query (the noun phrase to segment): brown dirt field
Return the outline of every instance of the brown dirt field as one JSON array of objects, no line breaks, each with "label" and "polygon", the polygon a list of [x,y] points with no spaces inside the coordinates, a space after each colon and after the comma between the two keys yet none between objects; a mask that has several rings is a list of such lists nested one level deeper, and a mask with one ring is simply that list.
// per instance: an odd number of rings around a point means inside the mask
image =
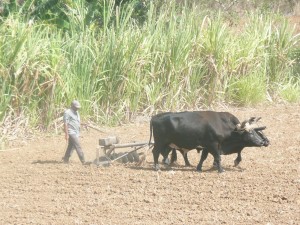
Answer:
[{"label": "brown dirt field", "polygon": [[[261,116],[263,125],[267,126],[265,133],[271,141],[271,146],[264,148],[247,148],[243,150],[243,160],[239,168],[232,167],[236,155],[222,156],[222,163],[226,172],[219,175],[216,170],[211,170],[212,160],[210,155],[204,164],[204,172],[200,173],[194,171],[200,157],[195,150],[189,153],[189,158],[194,167],[184,167],[183,159],[179,153],[179,165],[170,169],[162,167],[162,171],[156,172],[152,169],[153,159],[149,151],[145,163],[140,166],[133,164],[123,164],[115,163],[109,167],[98,167],[93,164],[88,166],[81,166],[75,151],[69,164],[62,164],[60,160],[64,153],[65,143],[63,135],[46,135],[32,140],[26,144],[20,145],[20,149],[0,153],[0,182],[1,186],[0,199],[0,224],[135,224],[277,224],[300,224],[300,105],[286,105],[280,105],[251,108],[225,108],[219,110],[228,111],[236,115],[240,120],[247,119],[251,116]],[[88,160],[94,160],[98,139],[113,135],[119,136],[122,144],[134,141],[147,141],[149,137],[149,126],[148,119],[140,119],[130,124],[119,127],[105,128],[109,134],[103,134],[93,130],[83,130],[82,135],[82,145]]]},{"label": "brown dirt field", "polygon": [[295,35],[300,33],[300,16],[291,16],[286,18],[288,19],[288,20],[291,25],[291,26],[295,27],[294,34],[295,32]]}]

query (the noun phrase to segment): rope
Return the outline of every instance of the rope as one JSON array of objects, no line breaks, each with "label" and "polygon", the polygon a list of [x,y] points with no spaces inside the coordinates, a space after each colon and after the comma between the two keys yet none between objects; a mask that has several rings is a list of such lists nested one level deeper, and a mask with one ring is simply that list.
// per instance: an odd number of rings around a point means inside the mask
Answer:
[{"label": "rope", "polygon": [[0,152],[5,152],[18,150],[21,148],[12,148],[10,149],[0,150]]}]

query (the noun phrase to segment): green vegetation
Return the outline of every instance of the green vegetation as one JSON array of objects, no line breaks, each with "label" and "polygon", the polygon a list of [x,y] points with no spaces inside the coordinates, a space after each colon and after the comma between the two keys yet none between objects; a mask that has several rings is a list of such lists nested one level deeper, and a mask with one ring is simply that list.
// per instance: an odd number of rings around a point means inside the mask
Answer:
[{"label": "green vegetation", "polygon": [[143,5],[139,5],[142,1],[135,1],[116,6],[113,1],[52,1],[51,9],[47,2],[39,8],[32,8],[33,1],[26,1],[24,5],[0,18],[0,122],[8,116],[15,117],[23,116],[29,119],[30,125],[46,127],[61,114],[75,97],[82,102],[82,116],[98,123],[111,124],[126,120],[137,114],[150,114],[157,111],[196,109],[219,102],[242,105],[252,105],[263,102],[270,97],[275,99],[279,96],[289,102],[299,102],[300,97],[299,72],[299,36],[295,34],[284,17],[278,14],[256,12],[245,14],[242,21],[237,20],[234,24],[228,22],[227,14],[221,12],[211,15],[204,14],[199,7],[186,7],[177,5],[174,1],[159,1],[159,5],[149,1]]}]

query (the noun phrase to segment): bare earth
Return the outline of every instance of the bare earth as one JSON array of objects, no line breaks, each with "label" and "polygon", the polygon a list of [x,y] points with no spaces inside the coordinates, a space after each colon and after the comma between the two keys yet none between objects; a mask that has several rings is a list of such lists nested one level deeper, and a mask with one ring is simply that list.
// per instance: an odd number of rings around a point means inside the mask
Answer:
[{"label": "bare earth", "polygon": [[[161,165],[162,170],[158,172],[153,171],[153,160],[151,151],[144,150],[147,154],[146,161],[140,167],[133,163],[125,164],[115,163],[109,167],[97,167],[96,165],[82,166],[75,151],[72,157],[70,165],[59,162],[65,151],[65,142],[63,134],[40,137],[20,146],[18,150],[0,152],[0,224],[144,224],[269,224],[300,224],[300,105],[282,105],[251,108],[228,108],[219,110],[231,112],[241,120],[247,119],[251,116],[262,116],[261,124],[267,126],[265,133],[271,141],[271,146],[264,148],[245,148],[242,154],[243,160],[238,168],[233,167],[233,161],[237,155],[222,156],[222,163],[226,172],[219,175],[216,170],[211,169],[212,161],[212,156],[208,157],[203,166],[204,172],[200,173],[194,171],[200,157],[195,150],[188,154],[193,167],[184,167],[183,158],[178,153],[178,161],[179,165],[168,169]],[[147,119],[139,119],[133,123],[119,127],[105,128],[109,133],[104,134],[94,130],[83,130],[81,139],[87,160],[94,161],[99,138],[104,138],[113,135],[120,137],[121,143],[129,143],[135,141],[149,141],[149,123]],[[126,152],[131,149],[121,149]]]}]

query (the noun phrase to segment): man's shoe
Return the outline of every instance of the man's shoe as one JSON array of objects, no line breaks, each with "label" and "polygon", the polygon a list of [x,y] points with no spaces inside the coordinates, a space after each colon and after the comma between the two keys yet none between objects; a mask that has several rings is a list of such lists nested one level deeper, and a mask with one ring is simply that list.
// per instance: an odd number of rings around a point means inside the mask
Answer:
[{"label": "man's shoe", "polygon": [[82,162],[82,165],[91,165],[93,163],[91,162]]},{"label": "man's shoe", "polygon": [[64,158],[63,156],[62,158],[62,162],[66,164],[70,163],[69,162],[69,160]]}]

